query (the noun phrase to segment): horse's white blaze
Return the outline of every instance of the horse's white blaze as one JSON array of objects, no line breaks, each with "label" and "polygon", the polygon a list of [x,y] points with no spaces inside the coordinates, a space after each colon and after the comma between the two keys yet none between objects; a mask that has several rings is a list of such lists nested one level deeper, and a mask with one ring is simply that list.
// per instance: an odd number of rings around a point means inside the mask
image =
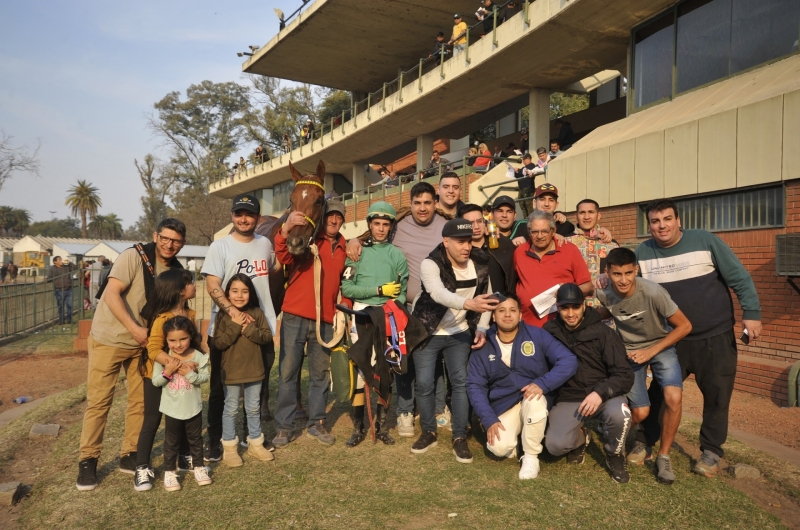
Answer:
[{"label": "horse's white blaze", "polygon": [[307,196],[307,193],[309,193],[305,190],[303,191],[302,192],[302,197],[304,200]]}]

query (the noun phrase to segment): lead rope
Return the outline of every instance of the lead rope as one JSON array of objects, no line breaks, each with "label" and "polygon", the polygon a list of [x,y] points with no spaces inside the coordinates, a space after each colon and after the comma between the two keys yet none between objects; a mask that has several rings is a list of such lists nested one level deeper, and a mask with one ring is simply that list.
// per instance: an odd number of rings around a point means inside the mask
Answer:
[{"label": "lead rope", "polygon": [[[344,313],[338,310],[335,311],[333,322],[333,338],[330,342],[326,342],[322,339],[321,332],[321,272],[322,266],[318,248],[315,243],[311,243],[309,247],[314,257],[314,283],[316,314],[316,333],[318,342],[325,348],[331,349],[339,343],[344,336],[345,326],[345,317]],[[337,303],[341,303],[341,290],[338,291],[337,298]]]}]

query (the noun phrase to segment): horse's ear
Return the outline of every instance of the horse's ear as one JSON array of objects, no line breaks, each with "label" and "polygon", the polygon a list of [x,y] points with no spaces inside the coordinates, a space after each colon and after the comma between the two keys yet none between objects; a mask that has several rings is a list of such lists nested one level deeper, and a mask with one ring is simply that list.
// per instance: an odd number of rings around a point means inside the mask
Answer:
[{"label": "horse's ear", "polygon": [[289,161],[289,167],[293,180],[296,182],[304,178],[304,177],[293,165],[291,161]]},{"label": "horse's ear", "polygon": [[320,180],[324,182],[324,178],[326,173],[324,161],[320,160],[317,167],[316,172],[317,176]]}]

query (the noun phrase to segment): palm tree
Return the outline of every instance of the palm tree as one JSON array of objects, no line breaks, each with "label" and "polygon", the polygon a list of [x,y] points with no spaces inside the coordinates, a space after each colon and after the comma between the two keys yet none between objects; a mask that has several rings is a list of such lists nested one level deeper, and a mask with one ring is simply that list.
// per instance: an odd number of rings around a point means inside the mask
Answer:
[{"label": "palm tree", "polygon": [[107,230],[107,217],[98,213],[97,215],[93,216],[87,227],[89,232],[92,236],[97,237],[101,239],[105,239],[105,234]]},{"label": "palm tree", "polygon": [[98,214],[94,216],[88,225],[88,229],[93,235],[102,239],[106,238],[113,239],[118,239],[122,234],[123,230],[121,220],[116,214],[112,213],[113,214],[104,215]]},{"label": "palm tree", "polygon": [[122,220],[116,214],[112,213],[106,216],[106,220],[107,232],[110,238],[115,240],[121,238],[123,233]]},{"label": "palm tree", "polygon": [[65,203],[71,209],[73,217],[80,214],[81,220],[81,230],[83,239],[87,237],[87,216],[95,216],[102,203],[97,191],[99,190],[85,180],[78,180],[78,184],[73,186],[69,190],[69,194]]},{"label": "palm tree", "polygon": [[20,235],[29,226],[31,218],[30,214],[27,210],[15,208],[8,206],[0,206],[0,229],[7,235],[15,234]]}]

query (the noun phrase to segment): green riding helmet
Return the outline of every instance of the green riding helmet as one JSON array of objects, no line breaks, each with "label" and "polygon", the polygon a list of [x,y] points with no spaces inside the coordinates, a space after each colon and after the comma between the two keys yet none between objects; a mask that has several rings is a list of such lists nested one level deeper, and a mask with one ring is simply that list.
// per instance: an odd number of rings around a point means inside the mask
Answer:
[{"label": "green riding helmet", "polygon": [[394,222],[396,216],[396,212],[393,206],[387,202],[381,201],[371,205],[368,211],[366,219],[368,223],[374,218],[387,219]]}]

